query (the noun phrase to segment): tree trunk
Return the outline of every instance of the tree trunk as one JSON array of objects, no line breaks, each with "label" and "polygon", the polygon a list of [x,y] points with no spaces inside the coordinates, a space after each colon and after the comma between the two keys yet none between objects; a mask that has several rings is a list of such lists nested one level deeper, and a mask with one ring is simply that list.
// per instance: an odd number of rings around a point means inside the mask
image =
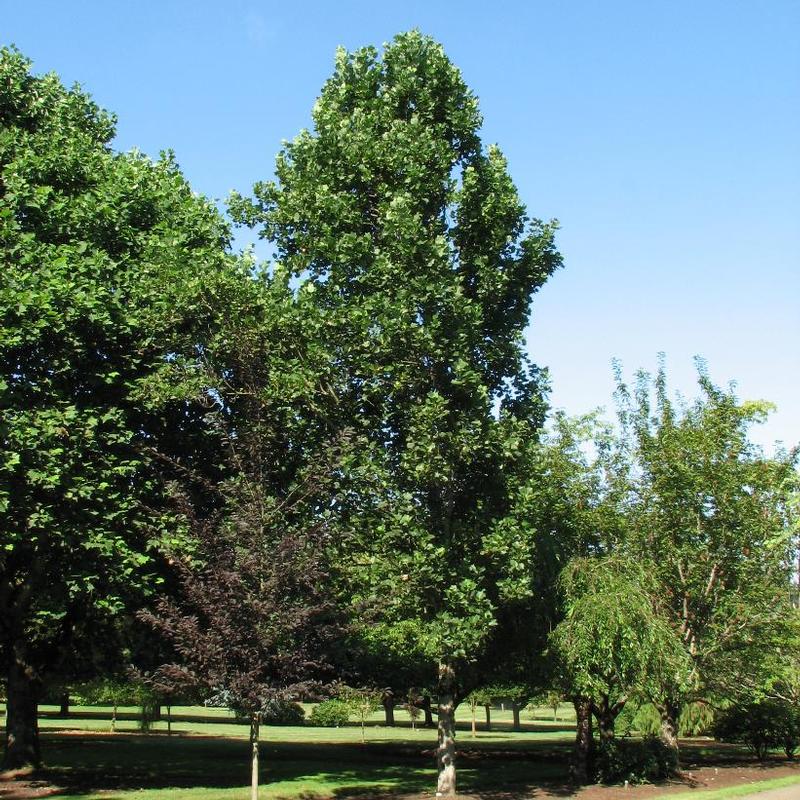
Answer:
[{"label": "tree trunk", "polygon": [[657,706],[661,719],[660,738],[667,748],[672,752],[676,769],[679,763],[678,722],[680,714],[680,705],[678,701],[672,700],[668,700],[664,703]]},{"label": "tree trunk", "polygon": [[574,751],[574,761],[572,767],[573,777],[576,784],[583,785],[588,784],[591,779],[592,770],[593,740],[592,728],[591,699],[584,697],[574,698],[574,704],[576,715],[576,735]]},{"label": "tree trunk", "polygon": [[168,736],[171,735],[171,705],[167,705],[167,730]]},{"label": "tree trunk", "polygon": [[32,669],[18,655],[12,659],[8,672],[7,689],[5,751],[2,769],[16,769],[31,765],[38,767],[41,763],[37,711],[39,686]]},{"label": "tree trunk", "polygon": [[489,704],[485,704],[484,707],[485,711],[486,723],[486,730],[489,731],[491,730],[491,709]]},{"label": "tree trunk", "polygon": [[475,738],[477,733],[476,718],[476,708],[473,704],[471,707],[471,734],[472,738]]},{"label": "tree trunk", "polygon": [[513,720],[512,729],[515,731],[520,731],[521,729],[520,714],[521,708],[519,703],[513,702],[512,705],[512,712]]},{"label": "tree trunk", "polygon": [[591,711],[594,715],[597,721],[599,734],[601,743],[608,742],[614,738],[615,720],[615,716],[609,705],[608,697],[603,697],[600,703],[591,702]]},{"label": "tree trunk", "polygon": [[62,718],[66,718],[69,716],[70,702],[70,695],[68,691],[66,691],[61,694],[60,703],[59,716]]},{"label": "tree trunk", "polygon": [[388,727],[395,727],[394,708],[394,693],[390,690],[388,690],[383,693],[382,699],[385,715],[385,725]]},{"label": "tree trunk", "polygon": [[114,733],[116,732],[116,726],[118,707],[116,701],[113,706],[111,722],[111,732]]},{"label": "tree trunk", "polygon": [[425,695],[422,699],[421,705],[424,715],[424,726],[427,728],[433,728],[434,726],[430,695]]},{"label": "tree trunk", "polygon": [[437,791],[437,797],[452,797],[456,796],[455,701],[454,695],[455,685],[455,673],[451,663],[442,662],[439,666],[438,675],[438,726],[437,765],[438,774]]},{"label": "tree trunk", "polygon": [[250,735],[251,757],[251,800],[258,800],[259,778],[259,737],[260,713],[256,712],[251,715]]}]

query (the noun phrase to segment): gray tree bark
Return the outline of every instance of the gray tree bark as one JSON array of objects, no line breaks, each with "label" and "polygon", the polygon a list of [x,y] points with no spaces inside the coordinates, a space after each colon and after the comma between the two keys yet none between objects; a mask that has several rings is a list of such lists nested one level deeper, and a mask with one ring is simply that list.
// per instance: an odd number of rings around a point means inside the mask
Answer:
[{"label": "gray tree bark", "polygon": [[259,736],[260,716],[260,712],[256,712],[251,715],[250,735],[251,757],[251,800],[258,800],[259,784]]},{"label": "gray tree bark", "polygon": [[437,787],[437,797],[452,797],[456,796],[455,700],[455,674],[452,664],[443,661],[439,664],[438,675],[438,743],[436,752],[438,776]]}]

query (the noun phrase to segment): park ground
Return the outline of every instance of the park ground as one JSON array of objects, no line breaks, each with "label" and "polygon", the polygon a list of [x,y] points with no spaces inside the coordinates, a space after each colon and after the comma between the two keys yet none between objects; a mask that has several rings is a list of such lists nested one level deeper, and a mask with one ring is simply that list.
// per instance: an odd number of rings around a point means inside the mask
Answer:
[{"label": "park ground", "polygon": [[[0,781],[0,799],[17,800],[44,797],[91,800],[247,800],[248,762],[247,729],[224,710],[184,707],[173,709],[172,735],[166,735],[166,721],[155,723],[149,734],[139,731],[134,709],[122,709],[116,733],[110,734],[108,708],[76,708],[67,720],[56,718],[54,707],[41,707],[42,746],[46,767],[34,773],[5,774]],[[459,782],[463,797],[496,800],[574,798],[578,800],[682,800],[691,796],[708,800],[748,796],[754,792],[772,788],[776,800],[800,797],[800,766],[776,756],[761,764],[744,750],[700,738],[683,741],[684,772],[681,778],[662,785],[572,787],[569,782],[568,764],[574,721],[565,706],[555,721],[545,708],[525,713],[522,732],[511,732],[509,712],[494,710],[491,730],[486,730],[481,714],[477,737],[470,735],[468,709],[459,713]],[[358,724],[341,728],[263,727],[261,754],[262,799],[310,800],[387,797],[396,800],[421,800],[432,797],[434,731],[422,728],[413,731],[400,709],[396,728],[384,727],[378,714],[368,721],[365,744]]]}]

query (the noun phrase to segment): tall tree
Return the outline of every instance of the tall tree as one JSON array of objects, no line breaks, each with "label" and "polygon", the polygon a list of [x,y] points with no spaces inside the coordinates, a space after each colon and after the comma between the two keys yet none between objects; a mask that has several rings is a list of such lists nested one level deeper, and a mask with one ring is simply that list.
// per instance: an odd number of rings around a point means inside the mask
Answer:
[{"label": "tall tree", "polygon": [[166,381],[177,366],[197,363],[213,319],[209,297],[237,276],[224,253],[229,232],[213,206],[192,192],[169,154],[154,162],[137,153],[117,154],[110,149],[115,120],[78,88],[66,90],[55,75],[33,76],[27,59],[14,50],[1,50],[0,63],[0,501],[4,522],[0,540],[0,647],[8,685],[5,765],[11,767],[39,760],[36,706],[39,689],[64,642],[90,614],[106,617],[119,613],[131,594],[156,585],[155,543],[179,535],[179,526],[163,511],[161,469],[150,453],[158,449],[185,463],[214,463],[203,455],[205,404],[176,391],[154,402],[147,385]]},{"label": "tall tree", "polygon": [[351,589],[374,623],[404,624],[421,635],[415,646],[437,669],[439,706],[438,791],[455,794],[454,714],[459,688],[459,670],[483,652],[504,598],[518,593],[528,551],[515,526],[501,524],[512,501],[509,477],[521,459],[524,440],[534,438],[543,418],[542,377],[522,353],[522,334],[529,317],[531,296],[561,262],[553,244],[554,225],[527,218],[498,147],[484,148],[478,134],[481,122],[477,101],[439,45],[416,31],[397,36],[380,55],[375,48],[337,52],[335,70],[314,107],[312,131],[303,131],[277,158],[276,181],[256,184],[253,199],[233,197],[231,208],[238,221],[261,226],[262,235],[274,243],[282,269],[295,279],[298,294],[313,298],[311,324],[323,335],[340,378],[335,384],[337,421],[362,442],[343,472],[369,477],[371,488],[346,510],[359,518],[350,541],[357,569],[350,571]]}]

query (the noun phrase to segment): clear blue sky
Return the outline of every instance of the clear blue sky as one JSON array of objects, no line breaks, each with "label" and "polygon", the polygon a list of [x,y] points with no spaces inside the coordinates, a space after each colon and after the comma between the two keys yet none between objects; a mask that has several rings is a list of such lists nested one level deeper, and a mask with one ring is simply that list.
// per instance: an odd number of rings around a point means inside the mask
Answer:
[{"label": "clear blue sky", "polygon": [[678,0],[478,2],[294,2],[142,0],[138,2],[0,0],[0,43],[14,43],[35,61],[36,72],[56,70],[67,83],[79,82],[119,117],[117,147],[154,153],[172,147],[194,188],[216,199],[270,176],[279,144],[309,124],[310,107],[331,70],[335,47],[379,44],[414,26],[440,40],[482,102],[485,141],[500,144],[531,215],[561,220],[559,243],[566,265],[536,297],[528,343],[533,359],[551,368],[554,405],[576,414],[611,402],[611,357],[620,357],[628,373],[639,367],[655,368],[657,352],[665,351],[673,386],[690,395],[694,392],[692,355],[704,355],[716,383],[737,380],[740,397],[774,400],[779,410],[757,436],[758,441],[800,442],[800,2],[793,0]]}]

